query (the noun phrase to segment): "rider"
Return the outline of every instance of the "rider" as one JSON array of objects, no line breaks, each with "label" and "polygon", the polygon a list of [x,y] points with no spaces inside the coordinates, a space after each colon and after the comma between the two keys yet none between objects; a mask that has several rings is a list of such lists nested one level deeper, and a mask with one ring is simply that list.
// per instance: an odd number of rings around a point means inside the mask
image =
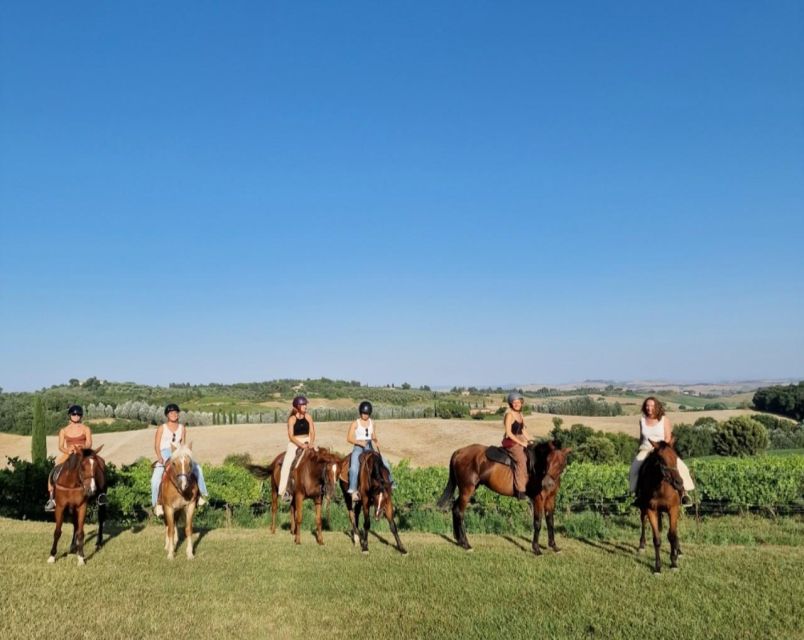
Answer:
[{"label": "rider", "polygon": [[504,418],[505,435],[502,443],[514,460],[514,496],[518,499],[527,499],[526,488],[528,480],[527,459],[526,448],[530,439],[529,435],[525,427],[522,412],[524,397],[519,392],[510,392],[507,397],[509,408],[505,413]]},{"label": "rider", "polygon": [[[663,404],[656,398],[652,396],[645,399],[642,405],[642,416],[640,420],[640,445],[636,456],[631,466],[629,474],[630,489],[632,493],[636,493],[639,471],[645,459],[653,449],[651,442],[663,442],[672,443],[672,426],[670,420],[665,416]],[[687,493],[695,488],[687,466],[679,456],[676,467],[683,482],[683,489],[681,493],[682,504],[686,505],[691,504],[691,500]]]},{"label": "rider", "polygon": [[[166,406],[164,411],[167,421],[157,428],[154,440],[154,448],[158,462],[154,467],[151,482],[151,500],[155,515],[159,516],[163,515],[163,509],[161,504],[157,504],[160,486],[166,462],[172,454],[171,445],[178,445],[186,442],[187,432],[187,427],[179,422],[180,409],[177,404],[171,403]],[[201,495],[198,501],[199,508],[207,503],[208,494],[202,469],[194,460],[192,472],[196,477]]]},{"label": "rider", "polygon": [[315,427],[313,418],[307,411],[308,402],[306,396],[300,395],[294,398],[292,402],[293,407],[287,421],[287,432],[289,441],[284,461],[281,467],[278,491],[284,501],[289,502],[291,497],[287,489],[291,468],[295,460],[297,449],[302,449],[302,456],[304,451],[315,446]]},{"label": "rider", "polygon": [[92,438],[91,429],[82,423],[83,411],[82,407],[78,405],[71,405],[67,412],[71,423],[59,430],[58,439],[58,446],[60,453],[56,459],[55,465],[48,478],[48,486],[49,498],[45,506],[45,511],[55,511],[54,490],[54,483],[57,478],[62,465],[67,459],[71,453],[92,447]]},{"label": "rider", "polygon": [[[379,445],[374,424],[371,418],[373,407],[369,401],[362,401],[358,408],[359,418],[351,423],[347,436],[347,440],[353,447],[350,460],[349,473],[349,486],[348,491],[356,501],[359,497],[357,487],[360,455],[365,451],[379,451]],[[381,455],[382,461],[389,473],[389,479],[395,488],[390,465],[387,459]]]}]

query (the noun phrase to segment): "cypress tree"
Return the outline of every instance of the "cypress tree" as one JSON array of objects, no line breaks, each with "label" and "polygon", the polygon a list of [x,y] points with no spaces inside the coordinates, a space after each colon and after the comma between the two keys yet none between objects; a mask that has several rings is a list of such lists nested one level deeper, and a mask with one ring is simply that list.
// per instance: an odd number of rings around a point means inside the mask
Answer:
[{"label": "cypress tree", "polygon": [[41,397],[38,396],[34,398],[31,450],[32,461],[35,463],[45,463],[47,456],[45,426],[45,415],[43,403]]}]

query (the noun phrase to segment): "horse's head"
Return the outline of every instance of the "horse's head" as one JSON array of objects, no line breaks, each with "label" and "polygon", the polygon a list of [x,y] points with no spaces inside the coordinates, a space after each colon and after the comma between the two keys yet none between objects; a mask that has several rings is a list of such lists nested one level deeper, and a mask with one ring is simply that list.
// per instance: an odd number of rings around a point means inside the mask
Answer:
[{"label": "horse's head", "polygon": [[323,488],[323,493],[331,500],[338,482],[338,478],[341,460],[340,457],[333,454],[326,448],[321,448],[314,452],[316,459],[321,466],[321,481]]},{"label": "horse's head", "polygon": [[561,476],[567,465],[568,457],[572,450],[572,448],[561,449],[556,446],[555,442],[552,441],[547,443],[547,452],[545,469],[545,473],[542,482],[542,490],[549,492],[556,488],[559,482]]},{"label": "horse's head", "polygon": [[678,456],[672,444],[663,441],[659,442],[650,441],[653,448],[653,453],[656,457],[664,480],[668,482],[674,488],[679,491],[683,490],[683,481],[678,471]]},{"label": "horse's head", "polygon": [[176,483],[181,492],[186,492],[190,485],[190,477],[192,472],[193,464],[191,445],[181,443],[177,446],[171,445],[172,452],[168,462],[172,469]]},{"label": "horse's head", "polygon": [[97,455],[104,445],[96,449],[86,448],[81,450],[80,476],[85,492],[87,496],[93,496],[97,491],[100,485],[104,483],[105,473],[105,465],[103,459]]}]

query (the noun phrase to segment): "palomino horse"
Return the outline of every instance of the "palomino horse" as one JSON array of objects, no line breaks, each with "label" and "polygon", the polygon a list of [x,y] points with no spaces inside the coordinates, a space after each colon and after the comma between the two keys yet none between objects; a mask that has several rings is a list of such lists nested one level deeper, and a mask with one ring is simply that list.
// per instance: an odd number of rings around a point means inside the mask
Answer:
[{"label": "palomino horse", "polygon": [[[496,493],[506,496],[514,496],[513,472],[509,466],[489,459],[486,454],[488,447],[478,444],[473,444],[454,451],[450,461],[448,483],[438,503],[439,508],[445,509],[452,499],[453,529],[457,543],[466,550],[470,550],[464,524],[464,512],[478,485],[484,485]],[[571,449],[560,449],[552,442],[529,445],[527,449],[528,457],[528,482],[525,493],[533,502],[533,515],[534,533],[531,550],[537,555],[542,555],[538,539],[543,515],[547,523],[549,546],[556,552],[560,551],[555,542],[553,513],[555,508],[555,499],[560,486],[560,477],[567,464],[567,457]],[[453,501],[453,495],[457,487],[458,496]]]},{"label": "palomino horse", "polygon": [[78,564],[82,566],[85,562],[83,547],[84,539],[84,526],[89,498],[98,495],[98,532],[96,542],[96,549],[103,545],[103,527],[106,509],[106,496],[105,463],[98,453],[102,448],[102,444],[98,449],[80,449],[70,454],[54,478],[55,526],[53,542],[48,562],[55,563],[58,542],[60,538],[65,514],[68,510],[72,512],[74,529],[69,553],[77,553]]},{"label": "palomino horse", "polygon": [[[370,526],[370,506],[375,506],[375,517],[379,519],[381,511],[385,515],[399,551],[403,554],[408,554],[400,539],[394,519],[394,511],[392,493],[392,485],[388,471],[385,467],[379,452],[367,451],[360,455],[360,467],[358,477],[358,501],[353,501],[352,495],[348,493],[348,474],[351,456],[346,456],[341,463],[340,485],[352,527],[353,543],[360,542],[362,554],[368,553],[368,534]],[[364,524],[363,532],[359,532],[359,518],[362,507]]]},{"label": "palomino horse", "polygon": [[159,502],[163,508],[166,527],[165,546],[168,559],[173,559],[178,541],[178,516],[183,512],[184,516],[186,547],[186,555],[188,560],[194,558],[192,535],[192,522],[199,496],[199,490],[197,480],[192,472],[193,464],[191,446],[181,444],[177,447],[172,444],[172,452],[170,458],[166,461],[159,492]]},{"label": "palomino horse", "polygon": [[[296,544],[301,544],[301,530],[303,501],[307,498],[312,499],[315,504],[316,530],[316,540],[319,545],[324,545],[322,530],[322,502],[324,498],[331,500],[337,480],[340,459],[325,448],[311,448],[304,450],[291,473],[292,493],[293,498],[290,507],[290,530]],[[285,460],[285,453],[280,453],[268,466],[248,465],[249,470],[256,476],[263,479],[271,478],[272,510],[271,533],[275,533],[278,504],[278,489],[282,465]]]},{"label": "palomino horse", "polygon": [[677,468],[677,454],[672,445],[665,442],[650,442],[654,449],[645,459],[640,469],[637,486],[637,500],[641,514],[641,532],[639,552],[643,552],[646,544],[645,523],[647,517],[653,531],[653,540],[655,552],[655,561],[654,574],[661,573],[660,547],[661,543],[661,520],[663,511],[668,513],[669,521],[668,539],[671,546],[671,569],[678,569],[678,557],[681,551],[677,530],[681,499],[680,492],[683,488],[683,483]]}]

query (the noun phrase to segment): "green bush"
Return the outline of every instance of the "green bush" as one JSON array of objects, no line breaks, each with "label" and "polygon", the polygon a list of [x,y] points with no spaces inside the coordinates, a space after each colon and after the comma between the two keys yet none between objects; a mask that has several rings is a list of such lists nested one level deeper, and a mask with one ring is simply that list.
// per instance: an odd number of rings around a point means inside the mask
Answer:
[{"label": "green bush", "polygon": [[244,467],[252,463],[252,459],[250,453],[236,453],[227,455],[224,459],[223,463],[224,465]]},{"label": "green bush", "polygon": [[616,454],[616,461],[619,462],[630,464],[636,455],[638,449],[639,443],[638,439],[623,433],[605,433],[604,436],[612,442],[615,448]]},{"label": "green bush", "polygon": [[673,435],[675,439],[675,448],[680,456],[686,458],[708,456],[714,454],[714,446],[713,441],[714,429],[708,421],[698,426],[696,421],[696,425],[678,424],[673,427]]},{"label": "green bush", "polygon": [[604,436],[594,435],[578,446],[574,453],[575,460],[579,462],[589,462],[599,464],[603,464],[612,463],[617,461],[617,453],[613,442]]},{"label": "green bush", "polygon": [[444,401],[440,401],[436,404],[435,411],[435,416],[446,419],[455,418],[469,417],[470,408],[468,404],[462,402],[451,400],[446,400]]},{"label": "green bush", "polygon": [[729,419],[718,425],[713,435],[713,443],[715,451],[719,454],[725,456],[739,456],[754,455],[768,448],[768,433],[766,428],[760,423],[748,416],[738,416]]}]

